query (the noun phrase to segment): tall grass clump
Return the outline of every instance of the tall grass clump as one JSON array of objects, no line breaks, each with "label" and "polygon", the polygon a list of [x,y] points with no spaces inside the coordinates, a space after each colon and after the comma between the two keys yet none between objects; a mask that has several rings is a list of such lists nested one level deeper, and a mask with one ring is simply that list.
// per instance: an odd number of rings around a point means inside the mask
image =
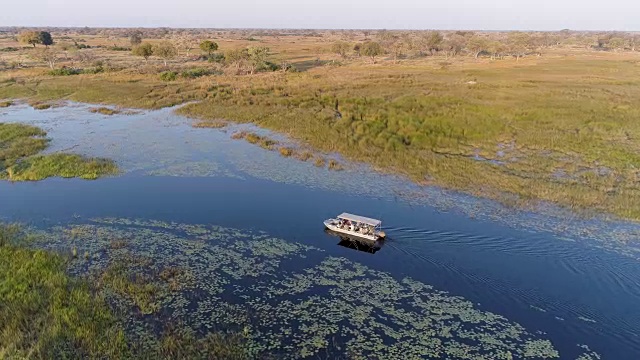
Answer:
[{"label": "tall grass clump", "polygon": [[25,237],[17,227],[0,224],[0,304],[0,358],[20,358],[53,359],[82,357],[95,358],[117,358],[126,357],[128,353],[123,330],[103,299],[92,294],[87,284],[81,281],[70,278],[66,273],[66,260],[60,256],[40,250],[29,249],[22,246]]},{"label": "tall grass clump", "polygon": [[178,75],[176,72],[172,71],[165,71],[161,73],[160,74],[159,76],[162,81],[166,81],[167,82],[176,80]]},{"label": "tall grass clump", "polygon": [[65,76],[78,75],[83,73],[83,71],[78,69],[70,68],[58,68],[60,69],[56,69],[49,71],[49,75],[54,76]]},{"label": "tall grass clump", "polygon": [[99,107],[97,108],[90,108],[89,111],[93,113],[99,113],[105,115],[114,115],[120,113],[120,111],[119,110],[105,107]]}]

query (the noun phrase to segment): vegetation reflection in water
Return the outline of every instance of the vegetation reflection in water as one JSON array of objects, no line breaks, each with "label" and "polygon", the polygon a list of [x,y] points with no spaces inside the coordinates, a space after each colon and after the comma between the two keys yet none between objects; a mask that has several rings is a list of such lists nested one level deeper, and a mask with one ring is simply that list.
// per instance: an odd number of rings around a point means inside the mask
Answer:
[{"label": "vegetation reflection in water", "polygon": [[[149,334],[166,323],[184,324],[184,329],[201,335],[220,330],[240,332],[247,337],[250,351],[254,356],[269,354],[293,358],[340,354],[354,358],[395,358],[440,357],[465,359],[480,358],[554,358],[560,356],[550,341],[499,315],[477,309],[472,303],[410,278],[399,279],[349,260],[324,255],[321,249],[272,237],[264,233],[253,233],[222,227],[100,217],[86,223],[55,228],[44,236],[44,247],[79,255],[70,268],[71,274],[82,275],[88,273],[95,282],[108,282],[112,291],[106,298],[121,313],[136,314],[128,318],[126,326],[127,335],[144,346],[155,348],[157,339]],[[586,349],[582,359],[596,359],[598,355]]]}]

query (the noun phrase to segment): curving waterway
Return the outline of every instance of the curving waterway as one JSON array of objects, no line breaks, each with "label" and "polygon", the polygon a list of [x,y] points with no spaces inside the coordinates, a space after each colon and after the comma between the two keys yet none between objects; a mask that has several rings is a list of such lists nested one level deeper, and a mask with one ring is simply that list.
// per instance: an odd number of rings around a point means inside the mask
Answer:
[{"label": "curving waterway", "polygon": [[[345,171],[335,172],[273,153],[229,136],[241,126],[218,129],[197,129],[170,109],[106,116],[89,112],[89,105],[72,104],[39,112],[24,104],[0,110],[0,122],[23,122],[44,128],[52,140],[49,150],[112,158],[124,172],[120,176],[92,181],[53,179],[31,183],[0,182],[0,220],[25,222],[49,235],[40,246],[63,249],[73,243],[88,259],[75,265],[78,275],[105,265],[112,255],[108,244],[114,236],[130,241],[130,251],[156,259],[157,264],[179,264],[193,273],[191,285],[162,301],[162,316],[183,321],[200,333],[250,323],[256,349],[294,358],[348,354],[371,358],[491,358],[636,359],[640,357],[640,225],[605,219],[583,219],[549,205],[534,212],[507,208],[492,202],[436,188],[420,187],[398,177],[378,174],[359,164],[348,164]],[[378,250],[353,245],[323,231],[322,220],[344,211],[382,219],[388,238]],[[146,320],[132,319],[132,329]]]}]

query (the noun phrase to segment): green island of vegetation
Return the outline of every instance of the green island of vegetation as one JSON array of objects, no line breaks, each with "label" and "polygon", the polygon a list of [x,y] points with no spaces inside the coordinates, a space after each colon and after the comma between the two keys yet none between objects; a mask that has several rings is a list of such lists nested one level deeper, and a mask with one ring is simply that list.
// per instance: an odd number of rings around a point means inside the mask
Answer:
[{"label": "green island of vegetation", "polygon": [[119,170],[112,160],[97,158],[90,158],[75,154],[56,153],[50,154],[38,154],[48,146],[49,140],[45,137],[46,133],[42,129],[32,126],[21,124],[12,124],[0,123],[0,180],[21,181],[35,181],[57,176],[68,178],[77,177],[85,179],[96,179],[102,176],[116,174]]},{"label": "green island of vegetation", "polygon": [[640,220],[640,125],[636,120],[640,114],[636,99],[640,96],[639,37],[630,33],[565,31],[555,32],[391,31],[291,31],[231,30],[226,31],[161,29],[134,30],[124,29],[60,29],[55,45],[49,44],[47,36],[22,33],[13,28],[0,42],[7,50],[0,78],[0,99],[27,98],[34,102],[64,99],[88,103],[154,109],[192,102],[177,112],[198,119],[198,127],[219,127],[221,120],[252,123],[282,133],[321,152],[336,152],[349,160],[369,163],[377,170],[403,175],[418,183],[441,186],[519,206],[535,206],[546,201],[581,212],[612,214],[625,219]]}]

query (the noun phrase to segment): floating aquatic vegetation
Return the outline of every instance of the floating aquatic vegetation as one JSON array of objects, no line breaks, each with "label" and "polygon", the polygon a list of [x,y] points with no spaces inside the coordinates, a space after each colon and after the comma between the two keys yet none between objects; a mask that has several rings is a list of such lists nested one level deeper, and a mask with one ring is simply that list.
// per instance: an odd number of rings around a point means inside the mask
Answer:
[{"label": "floating aquatic vegetation", "polygon": [[576,345],[580,348],[584,349],[585,352],[579,356],[576,360],[599,360],[601,359],[601,355],[590,349],[588,345],[582,344],[581,344]]},{"label": "floating aquatic vegetation", "polygon": [[252,355],[271,354],[280,358],[303,358],[321,355],[335,357],[347,354],[353,358],[397,358],[444,357],[455,359],[490,358],[552,358],[560,356],[550,341],[499,315],[477,309],[471,302],[410,278],[397,278],[344,258],[328,257],[318,248],[271,237],[267,234],[220,227],[148,220],[112,218],[97,218],[81,224],[53,228],[39,245],[62,251],[71,247],[90,254],[89,259],[79,258],[71,262],[71,272],[78,275],[89,274],[112,290],[106,299],[117,309],[139,314],[127,321],[126,329],[152,348],[157,337],[145,335],[167,322],[184,324],[186,331],[204,334],[214,331],[244,332]]}]

